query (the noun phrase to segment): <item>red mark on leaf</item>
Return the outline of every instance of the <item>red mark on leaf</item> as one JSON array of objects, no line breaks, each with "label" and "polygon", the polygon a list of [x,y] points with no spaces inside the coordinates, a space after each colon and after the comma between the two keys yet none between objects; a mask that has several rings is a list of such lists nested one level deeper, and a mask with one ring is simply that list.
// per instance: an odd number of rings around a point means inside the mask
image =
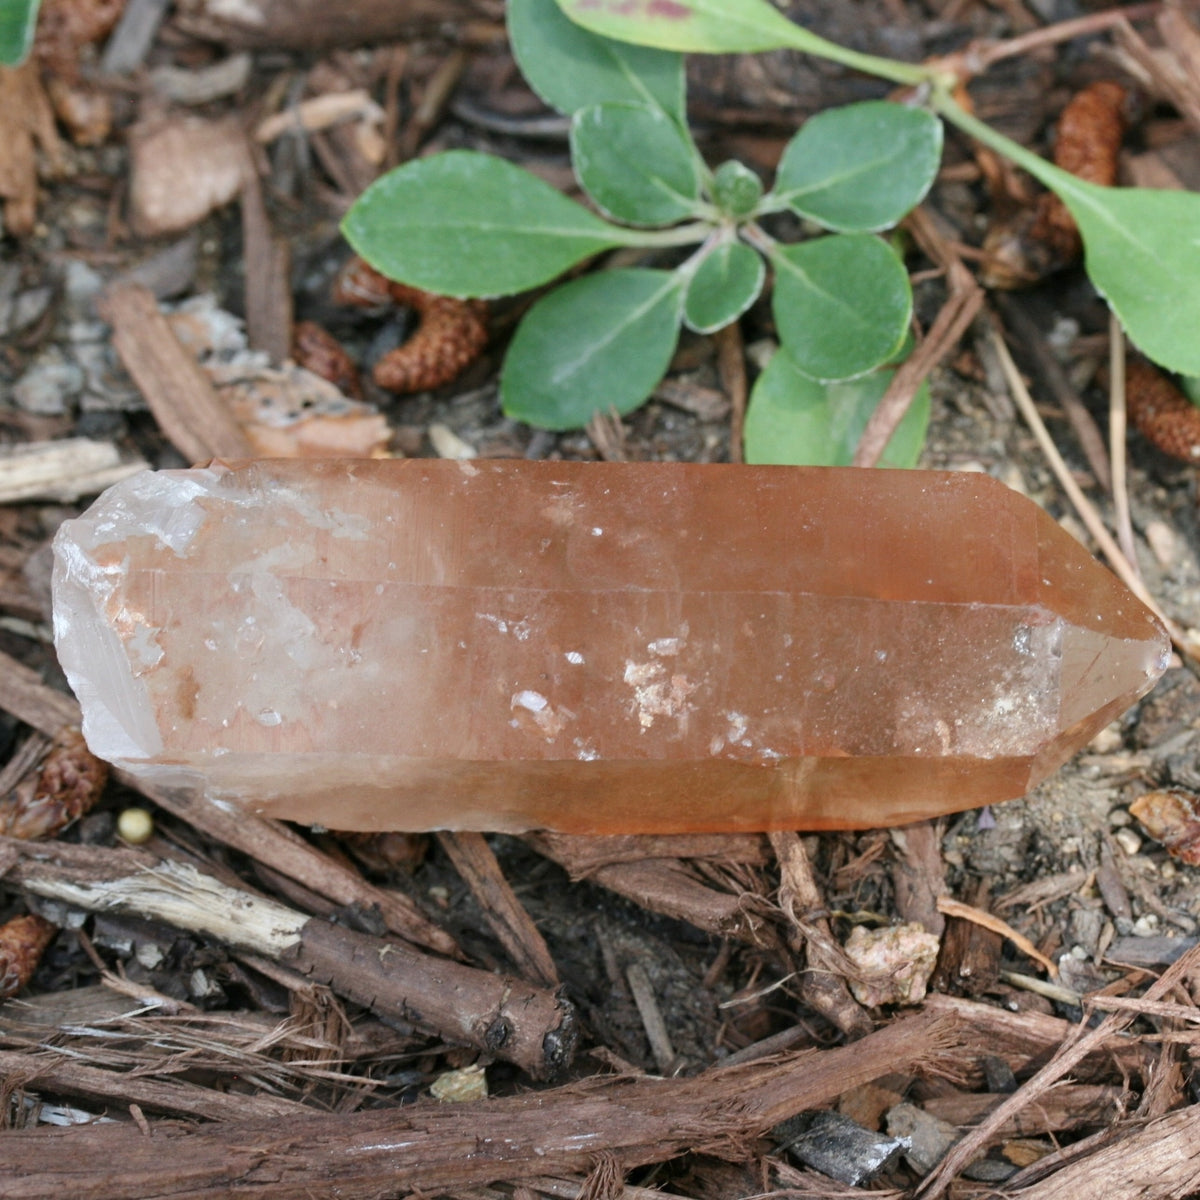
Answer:
[{"label": "red mark on leaf", "polygon": [[646,6],[646,16],[657,17],[674,20],[685,19],[692,15],[692,11],[688,5],[671,0],[649,0]]}]

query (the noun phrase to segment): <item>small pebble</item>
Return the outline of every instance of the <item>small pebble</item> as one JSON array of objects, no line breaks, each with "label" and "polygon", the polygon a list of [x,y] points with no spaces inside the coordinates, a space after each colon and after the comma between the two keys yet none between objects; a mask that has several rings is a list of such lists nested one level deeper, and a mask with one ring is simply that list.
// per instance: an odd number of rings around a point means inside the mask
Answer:
[{"label": "small pebble", "polygon": [[1112,809],[1108,815],[1108,822],[1110,826],[1115,829],[1119,829],[1131,825],[1133,819],[1127,809],[1121,807]]},{"label": "small pebble", "polygon": [[56,416],[66,414],[68,401],[74,398],[82,390],[85,381],[83,372],[76,364],[63,361],[55,357],[47,356],[30,368],[13,387],[12,396],[18,406],[28,412],[46,416]]},{"label": "small pebble", "polygon": [[1114,839],[1121,847],[1127,856],[1132,857],[1140,851],[1142,844],[1142,840],[1132,828],[1122,827],[1115,830]]},{"label": "small pebble", "polygon": [[1156,936],[1158,932],[1159,922],[1157,915],[1149,912],[1138,918],[1133,924],[1131,930],[1132,935],[1138,937],[1147,937]]}]

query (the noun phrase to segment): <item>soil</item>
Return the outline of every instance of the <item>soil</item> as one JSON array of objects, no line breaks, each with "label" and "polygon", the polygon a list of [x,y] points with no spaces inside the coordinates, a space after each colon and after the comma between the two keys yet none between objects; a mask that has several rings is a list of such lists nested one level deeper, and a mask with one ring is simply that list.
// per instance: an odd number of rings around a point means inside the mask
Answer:
[{"label": "soil", "polygon": [[[814,973],[813,927],[793,925],[780,902],[778,848],[759,838],[619,850],[618,861],[663,864],[755,919],[721,927],[682,900],[656,904],[595,871],[566,869],[535,842],[496,835],[486,842],[546,948],[579,1024],[573,1064],[557,1080],[536,1082],[516,1064],[411,1023],[374,1016],[369,1006],[198,932],[129,914],[89,914],[5,880],[15,858],[0,845],[0,920],[39,911],[60,928],[16,1000],[0,1005],[0,1159],[27,1164],[17,1132],[102,1118],[150,1129],[191,1112],[124,1097],[119,1084],[128,1070],[220,1095],[277,1096],[329,1115],[429,1104],[430,1088],[453,1072],[479,1065],[491,1097],[521,1097],[532,1088],[640,1076],[690,1077],[764,1053],[831,1052],[849,1037],[832,1010],[814,1005],[803,978]],[[1154,976],[1200,940],[1195,869],[1174,859],[1130,816],[1129,805],[1147,790],[1200,785],[1200,679],[1178,659],[1151,694],[1027,799],[934,822],[926,853],[913,830],[803,836],[821,906],[806,914],[844,944],[852,929],[920,921],[943,942],[933,990],[1013,1013],[1095,1024],[1095,994],[1139,996]],[[81,48],[81,82],[110,98],[113,122],[95,146],[64,136],[60,171],[42,153],[35,228],[0,245],[0,449],[88,436],[159,468],[184,465],[118,360],[94,305],[100,286],[140,269],[165,304],[209,293],[219,309],[245,318],[247,244],[238,204],[223,205],[173,233],[142,237],[129,226],[130,128],[157,106],[151,70],[209,68],[239,51],[237,37],[196,34],[208,4],[172,11],[129,72],[101,74],[102,42]],[[458,17],[369,47],[255,45],[241,86],[190,111],[210,121],[232,116],[248,129],[295,98],[362,87],[381,105],[392,157],[467,145],[503,155],[568,185],[566,139],[514,72],[496,5],[460,5]],[[488,350],[455,383],[399,398],[363,379],[364,398],[386,416],[394,454],[436,454],[429,430],[443,426],[479,455],[727,462],[731,455],[729,400],[713,339],[685,335],[663,391],[613,431],[547,434],[502,415],[495,380],[507,338],[530,296],[495,303]],[[337,307],[329,286],[350,255],[336,224],[372,165],[337,131],[283,138],[257,155],[272,235],[288,243],[294,319],[318,321],[365,367],[405,338],[411,315]],[[785,1157],[763,1126],[726,1148],[701,1141],[655,1158],[618,1151],[551,1179],[534,1164],[510,1164],[472,1182],[423,1180],[423,1195],[641,1195],[643,1187],[694,1197],[857,1194]],[[1092,547],[999,376],[984,314],[932,375],[933,412],[922,467],[986,471],[1033,498]],[[806,115],[834,104],[887,94],[883,86],[790,54],[691,62],[692,114],[710,162],[736,155],[765,170]],[[485,893],[471,888],[436,837],[376,844],[301,831],[322,851],[375,885],[400,893],[456,942],[463,961],[487,972],[522,972]],[[1134,432],[1128,439],[1128,492],[1140,570],[1152,595],[1185,631],[1200,628],[1200,558],[1195,467],[1165,457]],[[803,23],[860,49],[918,59],[1078,15],[1075,4],[879,3],[805,5]],[[1102,32],[1003,60],[971,87],[979,115],[1042,151],[1065,98],[1096,77],[1135,81],[1111,34]],[[0,652],[65,691],[49,636],[48,540],[78,502],[32,500],[0,506]],[[1107,358],[1108,315],[1078,265],[1014,296],[1103,429],[1109,400],[1096,371]],[[156,826],[149,853],[195,864],[247,889],[378,937],[383,927],[152,804]],[[1172,1087],[1099,1073],[1149,1119],[1192,1111],[1194,1020],[1133,1013],[1142,1038],[1174,1037]],[[992,204],[968,143],[950,136],[943,173],[928,202],[951,240],[977,248]],[[992,1158],[1013,1168],[989,1196],[1037,1186],[1032,1164],[1123,1123],[1115,1110],[1088,1122],[1037,1129],[1019,1154],[1012,1132],[992,1139]],[[1166,103],[1146,95],[1125,158],[1161,155],[1181,179],[1200,168],[1196,138]],[[1106,519],[1113,511],[1026,345],[1013,349],[1064,457]],[[91,811],[53,837],[97,852],[118,846],[117,815],[147,799],[112,781]],[[40,737],[15,704],[0,720],[0,779],[13,797],[32,786]],[[1000,1087],[945,1071],[898,1067],[878,1085],[917,1101]],[[116,1076],[110,1093],[43,1079],[24,1057],[56,1050]],[[940,893],[1001,918],[1058,967],[1054,981],[1016,944],[935,908]],[[912,247],[918,325],[927,330],[947,297],[943,277]],[[749,380],[773,334],[768,305],[758,304],[741,322]],[[1029,1081],[1059,1047],[1047,1043],[1039,1054],[1008,1055],[1014,1086]],[[925,1171],[902,1157],[876,1183],[909,1195]],[[317,1168],[303,1195],[401,1195],[408,1186],[328,1190]],[[461,73],[433,112],[419,107],[461,51]],[[121,1167],[100,1165],[92,1195],[124,1195]],[[867,1029],[912,1014],[892,1005],[869,1011]],[[1196,969],[1170,997],[1180,1006],[1195,1002]],[[1150,1160],[1138,1196],[1181,1194],[1155,1190]],[[973,1195],[982,1185],[956,1176],[952,1194]],[[0,1195],[43,1194],[3,1180]],[[49,364],[58,370],[45,388],[30,383]]]}]

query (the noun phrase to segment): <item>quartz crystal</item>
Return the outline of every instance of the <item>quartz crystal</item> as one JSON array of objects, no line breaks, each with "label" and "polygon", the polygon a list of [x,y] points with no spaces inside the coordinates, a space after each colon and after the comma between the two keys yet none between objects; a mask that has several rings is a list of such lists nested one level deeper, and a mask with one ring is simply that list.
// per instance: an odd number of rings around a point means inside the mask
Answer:
[{"label": "quartz crystal", "polygon": [[502,461],[270,461],[137,475],[114,486],[56,538],[55,633],[60,659],[83,707],[83,731],[93,752],[158,787],[193,788],[256,813],[347,829],[554,830],[590,833],[842,828],[897,823],[1019,796],[1045,777],[1150,687],[1167,663],[1168,643],[1154,616],[1036,505],[982,474],[819,468]]}]

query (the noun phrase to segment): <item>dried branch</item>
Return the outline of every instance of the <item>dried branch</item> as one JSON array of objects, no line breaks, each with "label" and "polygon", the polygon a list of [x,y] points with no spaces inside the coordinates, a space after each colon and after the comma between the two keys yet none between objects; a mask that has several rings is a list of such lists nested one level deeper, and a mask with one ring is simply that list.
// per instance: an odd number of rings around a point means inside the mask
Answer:
[{"label": "dried branch", "polygon": [[127,913],[193,931],[285,964],[382,1015],[515,1063],[536,1078],[553,1077],[570,1062],[576,1033],[572,1006],[555,994],[492,973],[419,953],[401,943],[338,927],[237,888],[229,887],[185,864],[159,860],[140,851],[7,841],[21,856],[5,878],[28,893],[90,911]]}]

